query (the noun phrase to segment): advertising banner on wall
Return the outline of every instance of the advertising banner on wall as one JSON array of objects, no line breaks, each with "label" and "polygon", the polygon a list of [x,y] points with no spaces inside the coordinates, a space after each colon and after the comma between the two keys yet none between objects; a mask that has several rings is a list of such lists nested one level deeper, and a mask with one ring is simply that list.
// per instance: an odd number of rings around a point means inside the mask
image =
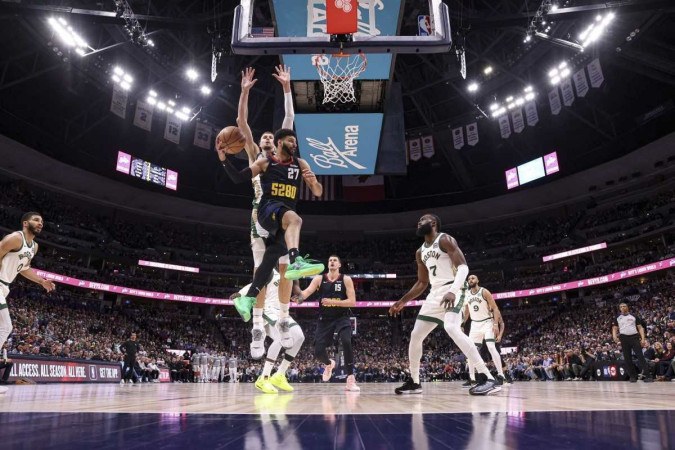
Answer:
[{"label": "advertising banner on wall", "polygon": [[11,370],[9,380],[14,381],[21,378],[28,379],[37,383],[58,383],[81,382],[104,383],[119,383],[121,379],[121,367],[119,363],[95,361],[69,360],[45,358],[29,358],[19,355],[9,355],[14,364]]}]

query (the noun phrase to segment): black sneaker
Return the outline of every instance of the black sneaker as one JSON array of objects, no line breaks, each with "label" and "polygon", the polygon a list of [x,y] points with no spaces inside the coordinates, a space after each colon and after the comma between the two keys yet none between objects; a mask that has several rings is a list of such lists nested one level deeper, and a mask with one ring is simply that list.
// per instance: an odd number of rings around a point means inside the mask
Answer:
[{"label": "black sneaker", "polygon": [[402,394],[417,394],[422,393],[422,389],[421,384],[414,383],[412,379],[408,379],[401,387],[395,389],[395,393],[399,395]]},{"label": "black sneaker", "polygon": [[504,376],[500,375],[498,375],[495,380],[495,384],[499,386],[501,386],[505,384],[505,380]]},{"label": "black sneaker", "polygon": [[477,383],[476,381],[472,380],[467,380],[463,385],[462,383],[462,388],[470,388],[476,385]]},{"label": "black sneaker", "polygon": [[477,385],[471,388],[468,392],[472,395],[486,395],[497,392],[501,390],[501,386],[497,385],[495,380],[488,380],[485,382]]},{"label": "black sneaker", "polygon": [[643,382],[648,383],[654,382],[654,379],[651,377],[645,377],[644,379],[643,377]]}]

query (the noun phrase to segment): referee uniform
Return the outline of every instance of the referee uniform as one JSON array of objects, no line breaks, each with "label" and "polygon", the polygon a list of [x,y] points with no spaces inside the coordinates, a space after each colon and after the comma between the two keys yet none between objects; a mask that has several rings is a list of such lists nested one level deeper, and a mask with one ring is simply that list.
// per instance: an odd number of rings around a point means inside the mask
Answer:
[{"label": "referee uniform", "polygon": [[633,360],[632,354],[635,354],[640,369],[645,377],[645,381],[652,381],[649,379],[648,366],[643,354],[638,327],[645,329],[645,324],[641,318],[629,312],[627,309],[614,319],[614,327],[617,327],[619,332],[619,340],[621,344],[624,358],[630,378],[632,382],[637,381],[638,375]]}]

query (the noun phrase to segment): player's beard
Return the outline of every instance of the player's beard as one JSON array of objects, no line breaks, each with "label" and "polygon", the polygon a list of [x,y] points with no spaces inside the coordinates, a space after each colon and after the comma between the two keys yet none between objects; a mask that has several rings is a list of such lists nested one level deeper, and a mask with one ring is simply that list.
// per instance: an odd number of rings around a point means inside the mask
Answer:
[{"label": "player's beard", "polygon": [[432,227],[431,223],[427,223],[417,228],[416,233],[416,235],[422,237],[427,235],[431,233],[432,231]]},{"label": "player's beard", "polygon": [[41,231],[41,229],[39,229],[33,225],[29,223],[28,226],[28,231],[34,235],[39,235]]},{"label": "player's beard", "polygon": [[282,144],[282,147],[285,153],[290,156],[294,156],[295,152],[298,149],[292,149],[288,146],[286,144]]}]

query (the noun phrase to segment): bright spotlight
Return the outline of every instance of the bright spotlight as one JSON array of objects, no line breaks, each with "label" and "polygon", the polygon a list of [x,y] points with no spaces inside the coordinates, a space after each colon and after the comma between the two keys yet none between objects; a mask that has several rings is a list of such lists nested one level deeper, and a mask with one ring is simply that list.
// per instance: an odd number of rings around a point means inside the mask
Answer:
[{"label": "bright spotlight", "polygon": [[534,99],[535,95],[534,92],[528,92],[525,96],[525,100],[530,101],[530,100]]},{"label": "bright spotlight", "polygon": [[174,113],[175,110],[173,108],[169,107],[166,108],[167,113]]},{"label": "bright spotlight", "polygon": [[558,69],[554,68],[555,69],[551,69],[548,73],[549,78],[552,78],[558,74]]},{"label": "bright spotlight", "polygon": [[478,83],[474,82],[473,82],[469,84],[467,88],[469,92],[475,92],[477,91],[479,87]]},{"label": "bright spotlight", "polygon": [[157,97],[157,92],[153,90],[150,90],[149,93],[150,96],[153,97]]},{"label": "bright spotlight", "polygon": [[492,103],[489,108],[491,112],[493,112],[500,108],[498,103]]},{"label": "bright spotlight", "polygon": [[176,105],[174,101],[173,100],[169,100],[167,101],[168,105],[172,107]]},{"label": "bright spotlight", "polygon": [[559,7],[558,6],[557,4],[553,4],[550,9],[550,11],[557,11]]},{"label": "bright spotlight", "polygon": [[121,78],[120,77],[116,75],[112,75],[112,79],[115,83],[119,83],[121,82]]},{"label": "bright spotlight", "polygon": [[555,76],[551,78],[551,83],[552,85],[556,85],[559,84],[560,80],[561,80],[559,76]]},{"label": "bright spotlight", "polygon": [[488,75],[493,72],[493,70],[492,66],[486,66],[483,71],[484,74],[487,75]]},{"label": "bright spotlight", "polygon": [[76,48],[75,52],[79,55],[82,56],[83,56],[87,53],[81,48]]},{"label": "bright spotlight", "polygon": [[569,76],[571,72],[569,68],[564,68],[560,73],[560,75],[561,79]]},{"label": "bright spotlight", "polygon": [[167,107],[167,106],[164,102],[158,101],[157,104],[157,108],[162,111],[166,109]]},{"label": "bright spotlight", "polygon": [[199,76],[198,72],[193,68],[188,68],[186,71],[186,75],[189,80],[192,81],[196,80]]},{"label": "bright spotlight", "polygon": [[506,98],[506,102],[508,103],[513,101],[514,97],[513,96],[509,96],[507,97]]},{"label": "bright spotlight", "polygon": [[154,41],[152,39],[148,39],[147,43],[150,47],[154,47],[155,45]]},{"label": "bright spotlight", "polygon": [[558,69],[565,69],[563,68],[567,67],[567,63],[564,61],[562,62],[558,65]]},{"label": "bright spotlight", "polygon": [[211,94],[212,91],[211,88],[205,85],[202,85],[200,89],[201,94],[207,96]]},{"label": "bright spotlight", "polygon": [[524,92],[531,92],[533,89],[534,88],[530,85],[529,85],[524,88]]},{"label": "bright spotlight", "polygon": [[124,74],[124,72],[119,66],[115,66],[117,67],[114,67],[113,71],[115,74],[120,76]]},{"label": "bright spotlight", "polygon": [[157,101],[155,97],[149,96],[146,98],[146,102],[151,105],[156,105],[157,103]]},{"label": "bright spotlight", "polygon": [[526,43],[531,41],[531,35],[528,34],[524,39],[525,44]]},{"label": "bright spotlight", "polygon": [[123,80],[119,83],[122,88],[123,89],[129,91],[131,87],[130,83],[124,80]]},{"label": "bright spotlight", "polygon": [[125,73],[123,76],[123,78],[126,82],[131,83],[133,83],[133,79],[129,74]]},{"label": "bright spotlight", "polygon": [[184,107],[181,108],[181,111],[186,114],[189,114],[191,110],[190,109],[190,108],[184,106]]}]

